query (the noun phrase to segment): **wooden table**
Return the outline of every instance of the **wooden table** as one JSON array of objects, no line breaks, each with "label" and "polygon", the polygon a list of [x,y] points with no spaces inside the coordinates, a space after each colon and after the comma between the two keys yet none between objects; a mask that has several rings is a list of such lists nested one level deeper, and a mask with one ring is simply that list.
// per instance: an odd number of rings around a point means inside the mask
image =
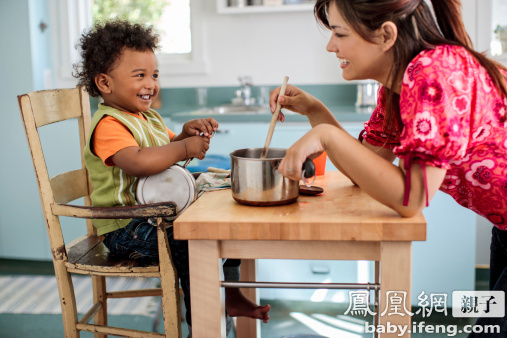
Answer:
[{"label": "wooden table", "polygon": [[314,184],[325,189],[321,196],[300,196],[297,203],[284,206],[268,207],[256,207],[241,205],[233,200],[230,189],[205,193],[174,222],[174,238],[189,240],[193,338],[225,337],[223,290],[220,284],[221,258],[258,259],[298,259],[365,260],[380,262],[380,272],[376,273],[380,283],[380,299],[379,314],[388,308],[385,315],[380,317],[379,324],[411,325],[411,316],[390,310],[390,302],[386,292],[393,291],[406,292],[404,299],[406,309],[411,310],[410,292],[411,286],[411,242],[426,240],[426,223],[422,214],[409,218],[400,217],[397,213],[379,203],[355,186],[338,171],[331,171],[317,178]]}]

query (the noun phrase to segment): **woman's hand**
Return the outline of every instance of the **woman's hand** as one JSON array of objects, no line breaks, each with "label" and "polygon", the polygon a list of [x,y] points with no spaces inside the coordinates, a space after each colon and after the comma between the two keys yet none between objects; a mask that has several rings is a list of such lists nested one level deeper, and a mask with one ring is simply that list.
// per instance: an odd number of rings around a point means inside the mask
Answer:
[{"label": "woman's hand", "polygon": [[214,119],[210,117],[205,119],[204,118],[191,120],[185,123],[183,126],[182,132],[188,137],[202,135],[210,140],[213,136],[214,132],[218,129],[219,123]]},{"label": "woman's hand", "polygon": [[302,168],[304,161],[308,158],[312,159],[315,158],[325,150],[321,140],[321,136],[329,126],[327,125],[323,125],[313,128],[308,132],[288,149],[284,158],[280,163],[278,170],[286,177],[298,181],[301,179],[302,173]]},{"label": "woman's hand", "polygon": [[[316,98],[302,90],[296,87],[291,85],[287,85],[285,95],[279,96],[280,91],[281,87],[276,88],[270,92],[270,96],[269,103],[271,111],[274,112],[276,108],[277,101],[281,103],[281,108],[287,109],[302,115],[306,115],[317,107],[324,105]],[[280,113],[278,119],[283,122],[285,119],[284,113]]]}]

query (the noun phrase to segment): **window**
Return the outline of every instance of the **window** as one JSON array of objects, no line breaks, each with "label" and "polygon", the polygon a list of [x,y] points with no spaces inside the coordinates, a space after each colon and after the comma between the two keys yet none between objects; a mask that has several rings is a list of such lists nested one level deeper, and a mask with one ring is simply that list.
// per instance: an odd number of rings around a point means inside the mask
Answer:
[{"label": "window", "polygon": [[80,60],[79,52],[75,47],[83,31],[90,28],[96,19],[102,20],[118,17],[136,20],[153,25],[157,33],[161,36],[160,49],[157,53],[159,64],[161,83],[165,77],[177,74],[201,74],[206,73],[207,68],[203,57],[202,28],[199,24],[202,16],[201,10],[195,1],[185,0],[72,0],[64,1],[52,0],[51,5],[53,19],[60,29],[52,30],[52,41],[54,41],[56,81],[57,87],[73,87],[77,81],[72,76],[72,65]]},{"label": "window", "polygon": [[92,0],[91,8],[93,21],[104,21],[108,19],[121,18],[125,18],[135,22],[141,22],[153,26],[155,31],[160,35],[161,54],[187,54],[191,53],[190,1],[187,0]]}]

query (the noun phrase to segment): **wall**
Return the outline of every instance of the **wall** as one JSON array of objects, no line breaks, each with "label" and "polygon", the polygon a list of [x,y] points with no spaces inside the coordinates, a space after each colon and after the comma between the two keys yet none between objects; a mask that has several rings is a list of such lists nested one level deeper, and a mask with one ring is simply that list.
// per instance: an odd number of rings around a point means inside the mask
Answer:
[{"label": "wall", "polygon": [[330,32],[319,29],[312,11],[303,12],[242,14],[228,15],[216,13],[216,1],[197,0],[202,2],[205,47],[204,51],[209,64],[209,72],[206,76],[186,77],[175,77],[172,81],[163,84],[168,86],[187,85],[237,85],[237,75],[252,75],[255,82],[259,84],[280,84],[286,74],[292,83],[317,84],[344,82],[336,57],[325,50],[326,45]]},{"label": "wall", "polygon": [[[318,27],[311,10],[303,12],[261,13],[249,14],[217,14],[216,0],[192,0],[193,12],[195,24],[199,29],[202,40],[202,48],[197,49],[207,66],[207,74],[178,74],[159,77],[162,87],[239,86],[238,75],[251,75],[255,85],[279,85],[287,74],[290,78],[292,84],[327,84],[344,83],[336,56],[326,51],[326,45],[331,32]],[[76,83],[76,79],[68,78],[57,78],[57,87],[73,87]],[[59,70],[60,65],[66,60],[55,51],[55,69]],[[65,20],[54,19],[54,24],[65,26]],[[60,31],[70,28],[59,27]],[[61,40],[67,35],[61,34]]]},{"label": "wall", "polygon": [[[36,90],[48,88],[51,88],[53,83],[52,70],[53,64],[51,47],[51,37],[50,33],[53,28],[50,20],[48,4],[47,0],[46,1],[34,0],[29,0],[29,11],[30,39],[31,49],[33,56],[31,61],[33,70],[32,74],[34,87]],[[43,23],[47,26],[43,31],[40,26]]]},{"label": "wall", "polygon": [[[45,252],[50,251],[42,217],[33,168],[24,134],[16,96],[35,89],[34,80],[35,69],[32,63],[31,27],[29,13],[30,0],[24,0],[14,1],[0,0],[0,9],[0,43],[2,51],[0,53],[0,72],[3,76],[4,80],[0,82],[0,93],[3,107],[2,122],[0,126],[0,135],[2,135],[3,145],[0,149],[0,157],[2,161],[0,168],[0,257],[15,257],[19,258],[32,257],[34,253],[19,245],[19,236],[25,236],[27,242],[45,247]],[[18,230],[23,227],[23,231]]]},{"label": "wall", "polygon": [[[192,0],[195,15],[194,22],[202,36],[202,47],[197,50],[208,67],[206,74],[177,74],[160,77],[162,87],[238,86],[237,77],[241,75],[252,75],[255,85],[279,85],[286,74],[290,77],[290,82],[294,84],[326,84],[347,83],[342,77],[340,68],[335,55],[326,51],[326,46],[331,33],[326,29],[319,26],[313,15],[313,11],[240,14],[218,14],[216,0]],[[476,42],[476,0],[463,0],[463,12],[467,30],[472,33],[472,39]],[[57,79],[57,87],[73,87],[76,83],[75,79],[68,77]],[[54,24],[64,25],[65,21],[54,18]],[[55,64],[55,69],[60,68],[61,60]],[[62,56],[54,52],[56,60]],[[68,27],[59,27],[64,33]],[[66,34],[60,36],[65,41]]]}]

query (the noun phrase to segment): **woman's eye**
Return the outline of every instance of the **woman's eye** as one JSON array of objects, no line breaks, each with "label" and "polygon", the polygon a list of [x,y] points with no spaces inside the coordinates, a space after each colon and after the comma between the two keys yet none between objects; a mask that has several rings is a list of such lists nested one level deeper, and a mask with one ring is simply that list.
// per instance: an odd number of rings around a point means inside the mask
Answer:
[{"label": "woman's eye", "polygon": [[345,36],[345,35],[337,33],[335,33],[335,36],[339,38],[341,38]]}]

